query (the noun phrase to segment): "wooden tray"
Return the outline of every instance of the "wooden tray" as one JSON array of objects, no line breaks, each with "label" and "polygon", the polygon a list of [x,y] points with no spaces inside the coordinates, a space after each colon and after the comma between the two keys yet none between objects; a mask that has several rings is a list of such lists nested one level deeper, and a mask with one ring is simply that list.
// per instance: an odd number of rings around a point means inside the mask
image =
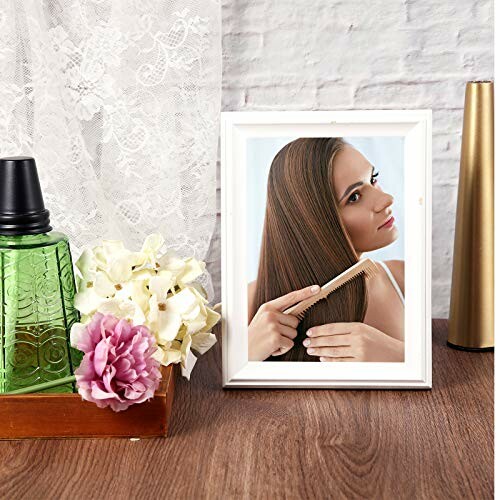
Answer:
[{"label": "wooden tray", "polygon": [[0,439],[47,438],[128,437],[142,438],[160,436],[167,436],[174,394],[174,367],[170,365],[162,368],[162,380],[154,398],[141,404],[133,405],[126,410],[119,412],[115,412],[109,408],[98,408],[94,403],[83,401],[79,394],[35,394],[0,396]]}]

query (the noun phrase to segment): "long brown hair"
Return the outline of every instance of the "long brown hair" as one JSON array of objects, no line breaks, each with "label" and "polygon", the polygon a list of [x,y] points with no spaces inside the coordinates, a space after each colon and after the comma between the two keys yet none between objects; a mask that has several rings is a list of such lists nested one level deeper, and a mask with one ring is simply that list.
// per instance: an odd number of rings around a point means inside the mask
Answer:
[{"label": "long brown hair", "polygon": [[[250,317],[254,316],[261,304],[290,292],[316,283],[321,286],[354,264],[359,260],[340,216],[334,188],[333,173],[336,154],[349,143],[340,138],[299,138],[284,146],[273,159],[268,177],[267,200],[255,296]],[[302,343],[308,328],[315,325],[337,322],[361,322],[366,314],[367,302],[365,278],[359,277],[330,294],[328,298],[319,302],[308,311],[304,319],[299,325],[294,347],[281,356],[269,356],[268,361],[319,361],[319,357],[308,355]]]}]

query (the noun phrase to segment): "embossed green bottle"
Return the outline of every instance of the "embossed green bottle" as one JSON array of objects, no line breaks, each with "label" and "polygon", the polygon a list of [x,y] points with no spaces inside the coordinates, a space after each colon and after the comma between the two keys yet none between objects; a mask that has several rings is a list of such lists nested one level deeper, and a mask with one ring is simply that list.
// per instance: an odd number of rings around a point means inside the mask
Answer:
[{"label": "embossed green bottle", "polygon": [[[70,346],[69,335],[71,325],[80,318],[74,306],[75,284],[69,242],[64,234],[52,231],[49,218],[49,211],[45,209],[34,159],[29,157],[0,158],[0,394],[25,387],[71,376],[81,360],[81,353]],[[74,392],[74,385],[69,383],[43,392]]]}]

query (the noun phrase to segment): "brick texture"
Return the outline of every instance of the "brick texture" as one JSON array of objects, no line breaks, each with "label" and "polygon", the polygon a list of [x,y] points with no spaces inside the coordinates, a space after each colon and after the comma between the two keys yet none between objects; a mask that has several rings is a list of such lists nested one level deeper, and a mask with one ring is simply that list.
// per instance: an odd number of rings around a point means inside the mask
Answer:
[{"label": "brick texture", "polygon": [[[465,85],[468,80],[493,79],[493,0],[473,0],[466,2],[447,0],[243,0],[235,1],[223,0],[223,82],[222,111],[267,110],[407,109],[429,108],[433,110],[433,176],[432,317],[448,317],[456,203]],[[214,280],[215,302],[220,301],[220,213],[207,259],[208,267]],[[217,175],[220,189],[220,161]],[[220,191],[217,204],[220,212]]]}]

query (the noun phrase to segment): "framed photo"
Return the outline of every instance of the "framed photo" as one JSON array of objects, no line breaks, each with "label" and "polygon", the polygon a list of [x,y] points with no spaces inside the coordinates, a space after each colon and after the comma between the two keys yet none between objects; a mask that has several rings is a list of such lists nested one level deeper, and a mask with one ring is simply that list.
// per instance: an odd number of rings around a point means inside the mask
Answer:
[{"label": "framed photo", "polygon": [[[432,388],[431,315],[431,192],[432,110],[358,110],[353,111],[273,112],[224,112],[221,123],[222,316],[223,383],[224,388],[376,388],[398,389]],[[322,287],[344,273],[362,265],[371,266],[371,271],[359,272],[347,282],[323,297]],[[316,293],[320,298],[300,315],[289,311],[291,306],[313,303]]]}]

